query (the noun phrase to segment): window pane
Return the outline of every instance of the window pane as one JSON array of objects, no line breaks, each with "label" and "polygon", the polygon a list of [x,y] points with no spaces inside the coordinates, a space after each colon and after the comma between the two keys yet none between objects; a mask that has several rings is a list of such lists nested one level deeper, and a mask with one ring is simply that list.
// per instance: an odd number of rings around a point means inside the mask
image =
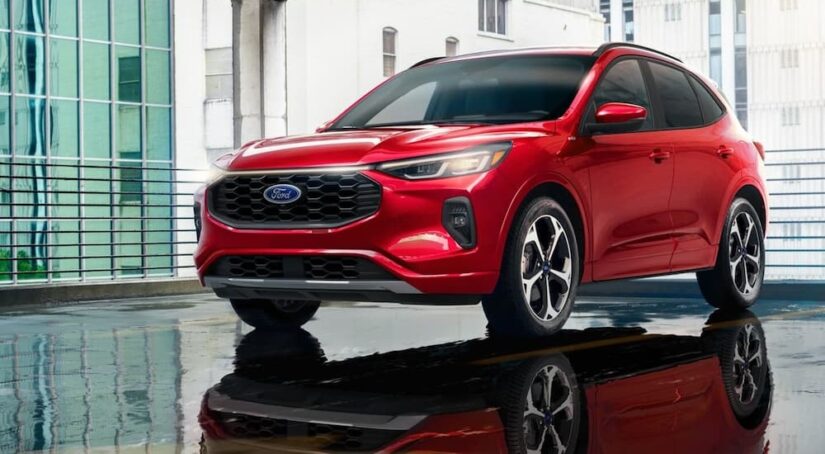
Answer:
[{"label": "window pane", "polygon": [[484,11],[485,0],[478,0],[478,30],[483,31],[484,31],[485,22],[485,18]]},{"label": "window pane", "polygon": [[388,54],[395,54],[396,48],[395,40],[396,32],[392,29],[384,29],[383,34],[383,53]]},{"label": "window pane", "polygon": [[78,87],[77,46],[77,42],[72,40],[53,38],[50,40],[51,46],[51,65],[52,70],[51,79],[51,95],[55,96],[76,98],[78,95]]},{"label": "window pane", "polygon": [[100,277],[110,275],[111,262],[109,257],[112,253],[112,221],[105,219],[112,217],[111,207],[107,206],[111,203],[112,183],[111,185],[112,171],[106,167],[112,164],[107,161],[90,163],[96,167],[88,167],[84,169],[84,176],[89,179],[84,183],[87,193],[83,195],[83,200],[86,205],[84,214],[86,218],[105,218],[84,220],[84,258],[83,262],[85,270],[98,270],[86,274],[91,277]]},{"label": "window pane", "polygon": [[458,48],[458,40],[454,38],[447,38],[446,42],[445,55],[448,56],[454,56],[457,54]]},{"label": "window pane", "polygon": [[497,33],[502,34],[502,35],[506,34],[506,16],[507,0],[498,0],[497,17]]},{"label": "window pane", "polygon": [[110,136],[111,132],[109,104],[105,103],[94,103],[86,102],[84,105],[84,123],[83,127],[84,139],[84,156],[95,158],[110,158]]},{"label": "window pane", "polygon": [[139,39],[140,21],[139,17],[140,7],[140,2],[133,0],[114,0],[115,38],[116,42],[132,44],[139,44]]},{"label": "window pane", "polygon": [[495,32],[495,8],[496,0],[486,0],[485,30],[489,32]]},{"label": "window pane", "polygon": [[41,95],[45,95],[45,69],[44,65],[45,57],[45,41],[42,37],[38,37],[29,35],[16,35],[17,64],[15,65],[16,93]]},{"label": "window pane", "polygon": [[115,67],[116,73],[116,94],[115,98],[119,101],[136,102],[141,102],[141,74],[140,49],[135,47],[116,46],[116,63]]},{"label": "window pane", "polygon": [[691,76],[690,79],[692,85],[698,97],[703,117],[705,123],[710,123],[722,116],[723,111],[719,104],[707,89],[701,83]]},{"label": "window pane", "polygon": [[10,90],[10,74],[9,59],[10,55],[9,40],[9,33],[5,32],[0,32],[0,92],[8,93]]},{"label": "window pane", "polygon": [[110,99],[110,76],[109,53],[109,46],[104,44],[84,42],[84,55],[83,59],[84,81],[84,98],[106,100]]},{"label": "window pane", "polygon": [[171,139],[171,109],[160,107],[147,107],[147,119],[147,159],[152,160],[172,160]]},{"label": "window pane", "polygon": [[634,60],[622,60],[612,66],[600,82],[594,94],[588,117],[590,122],[594,121],[595,111],[602,105],[609,102],[619,102],[637,105],[644,107],[648,110],[648,115],[640,130],[648,130],[654,127],[653,114],[648,94],[638,61]]},{"label": "window pane", "polygon": [[14,0],[14,9],[15,13],[14,24],[15,28],[19,30],[41,33],[45,33],[44,26],[44,17],[43,0]]},{"label": "window pane", "polygon": [[9,0],[0,0],[0,28],[7,29],[9,28],[9,11],[8,6]]},{"label": "window pane", "polygon": [[40,98],[16,97],[15,132],[15,154],[19,156],[46,156],[45,130],[45,99]]},{"label": "window pane", "polygon": [[683,72],[661,64],[650,63],[650,67],[658,93],[664,108],[664,122],[667,127],[686,127],[697,126],[703,123],[698,101]]},{"label": "window pane", "polygon": [[140,159],[141,145],[141,136],[140,107],[129,105],[116,105],[116,117],[115,119],[117,127],[116,132],[116,159]]},{"label": "window pane", "polygon": [[151,50],[146,50],[146,56],[147,66],[146,70],[147,86],[147,97],[146,102],[156,104],[171,104],[170,95],[170,53],[166,51]]},{"label": "window pane", "polygon": [[145,39],[146,45],[161,47],[170,47],[169,36],[169,5],[168,0],[146,0],[145,5],[145,15],[146,19],[145,28]]},{"label": "window pane", "polygon": [[78,102],[52,99],[51,106],[50,148],[52,156],[73,157],[79,157],[78,130],[78,120],[79,116],[78,107]]},{"label": "window pane", "polygon": [[54,34],[68,36],[77,36],[77,0],[49,0],[50,31]]},{"label": "window pane", "polygon": [[84,38],[100,40],[109,40],[109,0],[83,0],[83,30]]},{"label": "window pane", "polygon": [[395,56],[388,55],[384,55],[383,60],[383,74],[386,78],[395,74]]},{"label": "window pane", "polygon": [[11,117],[10,112],[10,96],[6,95],[0,97],[0,155],[11,155],[10,144],[10,121]]}]

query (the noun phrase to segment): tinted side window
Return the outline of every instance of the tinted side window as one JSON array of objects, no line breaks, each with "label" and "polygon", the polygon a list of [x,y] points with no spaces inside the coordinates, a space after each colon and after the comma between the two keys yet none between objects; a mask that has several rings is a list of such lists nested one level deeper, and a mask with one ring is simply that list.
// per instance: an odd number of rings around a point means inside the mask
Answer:
[{"label": "tinted side window", "polygon": [[724,111],[717,101],[705,87],[705,86],[693,77],[691,75],[690,81],[698,97],[703,117],[705,124],[711,123],[723,115]]},{"label": "tinted side window", "polygon": [[595,111],[599,106],[609,102],[622,102],[642,106],[648,110],[648,115],[640,130],[648,130],[653,128],[653,115],[649,97],[638,60],[626,59],[618,62],[611,66],[600,82],[593,95],[588,120],[592,122]]},{"label": "tinted side window", "polygon": [[650,62],[649,64],[654,81],[664,112],[664,125],[669,128],[692,127],[703,125],[703,121],[697,98],[687,79],[686,75],[681,71],[667,66]]}]

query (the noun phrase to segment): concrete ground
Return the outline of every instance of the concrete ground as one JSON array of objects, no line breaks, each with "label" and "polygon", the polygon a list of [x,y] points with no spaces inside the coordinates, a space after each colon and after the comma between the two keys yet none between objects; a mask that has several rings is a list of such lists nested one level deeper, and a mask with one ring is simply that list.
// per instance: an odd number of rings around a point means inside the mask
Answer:
[{"label": "concrete ground", "polygon": [[[0,452],[54,450],[110,452],[113,448],[157,452],[197,452],[203,433],[198,420],[204,393],[234,371],[236,347],[251,330],[237,320],[227,302],[207,295],[105,301],[68,306],[44,307],[30,306],[0,310]],[[774,382],[773,402],[764,439],[772,453],[816,453],[825,450],[825,334],[825,302],[760,301],[752,310],[762,324]],[[327,363],[371,355],[486,337],[486,324],[481,307],[431,307],[376,304],[325,305],[304,328],[320,346]],[[642,300],[580,299],[565,328],[574,332],[593,327],[641,327],[649,333],[672,334],[698,338],[712,309],[699,300]]]}]

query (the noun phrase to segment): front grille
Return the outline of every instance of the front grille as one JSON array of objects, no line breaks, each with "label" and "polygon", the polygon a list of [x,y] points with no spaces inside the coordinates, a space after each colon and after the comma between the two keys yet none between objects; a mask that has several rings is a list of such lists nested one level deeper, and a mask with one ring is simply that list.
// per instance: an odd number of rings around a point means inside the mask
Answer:
[{"label": "front grille", "polygon": [[250,256],[228,256],[218,259],[210,269],[209,275],[221,277],[243,278],[298,279],[325,280],[380,280],[395,279],[391,274],[371,261],[362,258],[342,256],[267,256],[254,255]]},{"label": "front grille", "polygon": [[[279,174],[257,175],[228,175],[209,188],[210,213],[219,220],[229,225],[240,228],[319,228],[340,226],[368,216],[376,212],[380,204],[381,190],[378,184],[360,173],[340,174]],[[278,184],[288,184],[298,187],[302,193],[301,197],[293,203],[280,205],[269,202],[263,196],[265,189]]]},{"label": "front grille", "polygon": [[250,415],[221,412],[213,412],[209,415],[232,437],[239,439],[248,439],[265,438],[271,440],[283,439],[286,443],[291,438],[305,442],[309,442],[311,446],[328,451],[361,452],[368,452],[375,451],[399,436],[402,432],[393,430],[371,429],[329,424],[292,421],[284,419],[265,418]]}]

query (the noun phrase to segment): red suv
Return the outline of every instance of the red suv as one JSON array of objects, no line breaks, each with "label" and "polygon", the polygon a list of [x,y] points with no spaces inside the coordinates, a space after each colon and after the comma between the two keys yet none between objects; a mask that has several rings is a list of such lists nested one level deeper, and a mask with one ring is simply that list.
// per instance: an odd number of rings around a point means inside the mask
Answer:
[{"label": "red suv", "polygon": [[242,320],[258,328],[305,324],[325,300],[382,301],[433,304],[482,303],[492,331],[511,336],[540,336],[558,331],[570,314],[578,286],[587,282],[695,271],[704,297],[715,307],[748,307],[757,299],[764,273],[764,238],[768,214],[764,176],[764,149],[741,128],[730,106],[709,82],[669,55],[631,44],[611,43],[595,49],[553,48],[498,51],[424,61],[388,80],[311,135],[256,140],[217,160],[209,183],[196,194],[196,225],[200,234],[195,260],[202,283],[229,300]]}]

